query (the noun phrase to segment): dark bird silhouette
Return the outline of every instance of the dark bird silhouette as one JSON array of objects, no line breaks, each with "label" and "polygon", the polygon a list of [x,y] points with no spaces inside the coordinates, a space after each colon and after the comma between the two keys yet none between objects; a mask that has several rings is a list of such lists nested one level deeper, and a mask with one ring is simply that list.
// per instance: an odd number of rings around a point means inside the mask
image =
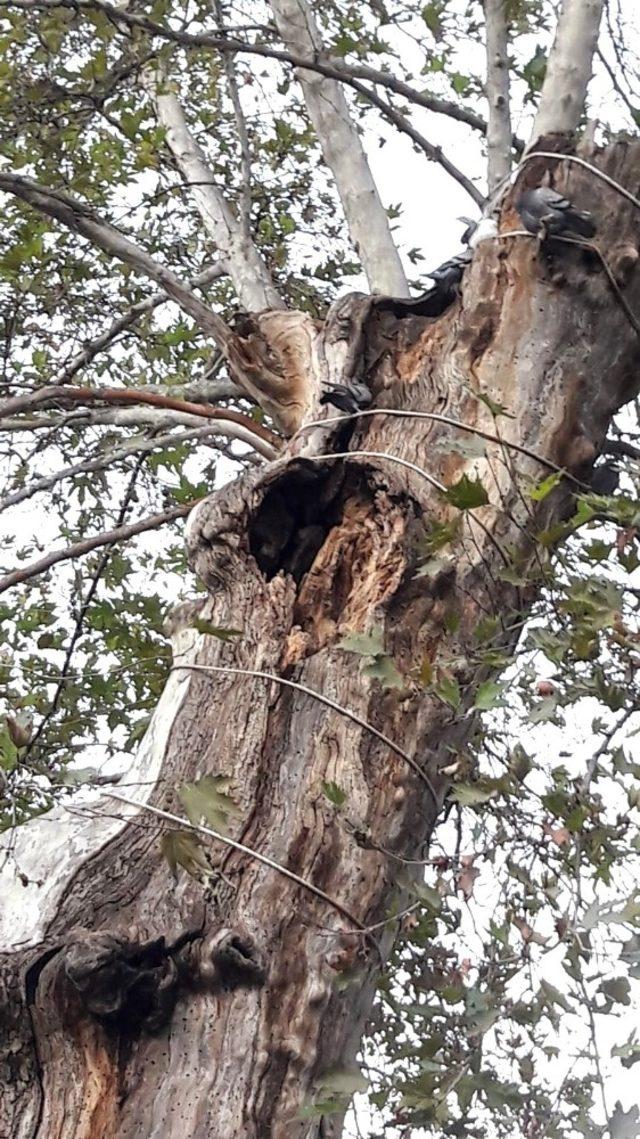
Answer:
[{"label": "dark bird silhouette", "polygon": [[366,385],[356,381],[343,385],[338,383],[320,397],[320,404],[333,406],[347,414],[353,414],[369,406],[372,401],[372,393]]},{"label": "dark bird silhouette", "polygon": [[591,481],[591,488],[593,492],[599,495],[608,496],[612,495],[618,488],[620,477],[620,473],[617,467],[612,463],[606,460],[595,468],[592,474]]},{"label": "dark bird silhouette", "polygon": [[459,216],[457,220],[465,225],[466,227],[461,237],[461,242],[469,247],[472,238],[474,235],[477,228],[478,222],[473,219],[463,215],[464,216]]},{"label": "dark bird silhouette", "polygon": [[483,216],[477,221],[465,216],[460,216],[457,220],[465,224],[466,228],[461,237],[461,242],[473,250],[482,242],[496,236],[498,232],[498,225],[495,217],[491,216]]},{"label": "dark bird silhouette", "polygon": [[466,268],[472,261],[473,253],[470,248],[449,259],[428,274],[442,292],[456,291]]},{"label": "dark bird silhouette", "polygon": [[573,233],[586,238],[592,238],[596,232],[596,226],[590,213],[578,210],[568,199],[549,187],[542,186],[531,190],[524,191],[516,203],[516,209],[526,229],[531,233],[543,237]]}]

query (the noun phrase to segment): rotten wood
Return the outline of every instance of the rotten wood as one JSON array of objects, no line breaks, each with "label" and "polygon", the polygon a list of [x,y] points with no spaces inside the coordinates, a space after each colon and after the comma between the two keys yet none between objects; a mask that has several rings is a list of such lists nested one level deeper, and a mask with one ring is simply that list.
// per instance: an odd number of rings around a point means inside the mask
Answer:
[{"label": "rotten wood", "polygon": [[[208,851],[213,878],[172,877],[158,850],[165,825],[143,811],[115,820],[113,804],[104,800],[75,822],[61,809],[25,828],[11,854],[24,877],[2,919],[8,948],[0,967],[3,1056],[0,1131],[22,1139],[157,1139],[188,1134],[195,1139],[326,1139],[341,1134],[341,1118],[300,1119],[299,1112],[326,1070],[353,1063],[370,1006],[380,958],[338,912],[248,857],[212,843]],[[526,577],[543,554],[535,536],[569,512],[573,487],[565,480],[539,504],[527,492],[548,470],[533,458],[487,440],[483,454],[468,456],[451,424],[380,416],[303,433],[271,467],[247,473],[195,508],[188,526],[188,555],[210,596],[173,616],[175,664],[226,665],[291,677],[351,708],[417,759],[443,798],[448,786],[441,769],[466,747],[475,687],[487,674],[476,658],[475,628],[482,617],[498,617],[500,643],[511,644],[511,626],[538,594],[535,581],[524,594],[502,577],[505,560]],[[525,238],[482,242],[464,279],[460,296],[439,313],[412,311],[411,303],[351,295],[334,308],[314,359],[309,391],[356,370],[374,392],[374,406],[437,412],[504,436],[579,478],[587,478],[615,411],[638,392],[640,345],[595,258],[576,247],[550,251]],[[152,781],[149,803],[180,814],[176,786],[209,773],[227,776],[237,808],[230,835],[294,871],[336,899],[366,927],[393,911],[400,894],[395,860],[361,839],[408,859],[422,855],[438,812],[426,788],[405,762],[371,734],[311,698],[263,679],[174,671],[128,779]],[[79,930],[126,947],[172,946],[187,931],[198,931],[184,966],[189,978],[175,986],[168,1015],[150,1026],[127,1002],[116,1026],[69,995],[69,934]],[[638,244],[637,213],[628,201],[595,185],[587,170],[555,166],[555,185],[599,217],[598,244],[613,265],[618,251]],[[464,474],[483,480],[490,504],[462,515],[424,478],[385,459],[318,460],[328,450],[376,451],[405,458],[449,486]],[[220,934],[259,961],[260,982],[220,986],[193,963]],[[378,628],[404,682],[402,690],[381,688],[340,644],[346,634]],[[416,576],[420,539],[434,524],[456,521],[460,527],[436,574]],[[640,144],[615,143],[594,160],[617,181],[635,187],[640,180]],[[424,660],[459,680],[463,705],[455,712],[416,679]],[[230,644],[193,629],[194,616],[243,632]],[[640,312],[640,276],[633,263],[622,286],[629,307]],[[347,793],[338,812],[322,792],[331,781]],[[510,202],[506,201],[500,230],[519,228]],[[34,846],[49,852],[40,873]],[[502,405],[512,418],[492,415],[491,406]],[[392,933],[378,941],[384,957]]]}]

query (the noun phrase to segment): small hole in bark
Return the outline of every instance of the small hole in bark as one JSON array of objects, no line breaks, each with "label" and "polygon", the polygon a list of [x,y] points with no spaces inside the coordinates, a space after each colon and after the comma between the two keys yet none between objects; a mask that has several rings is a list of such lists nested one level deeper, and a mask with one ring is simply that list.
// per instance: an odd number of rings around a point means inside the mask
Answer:
[{"label": "small hole in bark", "polygon": [[319,465],[301,459],[291,463],[284,474],[268,488],[249,526],[249,549],[260,569],[268,581],[282,570],[298,583],[310,568],[328,533],[339,517],[338,498],[344,476],[341,464]]}]

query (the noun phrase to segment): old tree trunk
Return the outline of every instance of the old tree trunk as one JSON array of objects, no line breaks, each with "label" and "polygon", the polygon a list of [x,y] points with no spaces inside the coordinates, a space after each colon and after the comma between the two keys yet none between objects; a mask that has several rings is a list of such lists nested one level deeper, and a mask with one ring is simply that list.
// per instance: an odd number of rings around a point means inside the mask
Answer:
[{"label": "old tree trunk", "polygon": [[[295,1137],[340,1134],[340,1117],[299,1118],[327,1071],[354,1063],[387,934],[361,932],[400,907],[396,863],[376,846],[413,858],[423,852],[448,787],[443,771],[469,738],[474,690],[488,674],[473,633],[482,618],[498,617],[500,642],[509,645],[513,620],[536,596],[535,571],[544,553],[534,536],[567,513],[575,485],[566,479],[540,505],[527,492],[556,465],[586,478],[613,413],[638,390],[639,341],[596,255],[564,244],[548,253],[526,236],[482,242],[464,279],[461,298],[446,307],[354,295],[333,307],[314,352],[313,384],[348,373],[368,377],[377,407],[429,412],[502,438],[471,459],[460,443],[471,436],[437,419],[380,415],[300,433],[285,457],[228,485],[197,508],[187,529],[191,563],[210,591],[195,629],[191,610],[174,614],[175,669],[127,780],[126,793],[183,816],[176,787],[209,774],[234,801],[229,835],[299,875],[334,900],[335,905],[236,849],[202,839],[215,874],[172,874],[159,847],[168,822],[105,797],[87,814],[58,810],[23,829],[13,847],[14,886],[3,909],[1,1134],[52,1139],[190,1137]],[[630,308],[640,311],[637,211],[626,199],[582,168],[550,161],[556,185],[600,216],[598,240]],[[379,629],[404,688],[383,688],[339,642],[349,633]],[[640,145],[617,143],[594,157],[599,167],[635,193],[640,183]],[[484,483],[490,504],[462,512],[418,468],[449,488],[465,474]],[[415,576],[421,539],[442,523],[456,523],[432,573]],[[300,689],[264,677],[212,670],[212,666],[252,670],[293,681],[346,707],[396,746]],[[425,660],[437,678],[457,679],[464,700],[456,712],[419,679]],[[229,643],[202,632],[202,622],[243,632]],[[347,794],[342,811],[333,808],[322,788],[333,781]],[[546,166],[543,158],[529,163],[523,178],[537,185]],[[501,218],[501,234],[520,227],[508,199]],[[316,461],[312,456],[349,451],[354,458]],[[513,417],[491,415],[498,403]],[[514,586],[513,565],[527,586]]]}]

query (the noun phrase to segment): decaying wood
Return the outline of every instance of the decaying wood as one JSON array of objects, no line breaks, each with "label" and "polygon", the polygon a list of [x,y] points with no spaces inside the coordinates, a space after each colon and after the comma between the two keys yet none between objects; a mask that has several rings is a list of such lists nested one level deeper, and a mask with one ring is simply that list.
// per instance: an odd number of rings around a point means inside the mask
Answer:
[{"label": "decaying wood", "polygon": [[[210,596],[173,617],[175,668],[127,782],[150,780],[149,803],[180,813],[176,786],[210,773],[227,776],[238,813],[232,817],[230,835],[314,883],[366,926],[402,908],[396,862],[366,842],[409,858],[422,854],[438,811],[426,787],[404,761],[372,734],[305,694],[266,679],[181,670],[180,663],[247,668],[295,680],[353,710],[421,762],[441,800],[448,788],[444,772],[469,741],[474,688],[487,675],[476,659],[475,628],[482,617],[498,617],[498,641],[510,644],[512,624],[537,594],[535,582],[522,593],[501,574],[515,564],[524,579],[542,555],[534,536],[567,514],[573,488],[566,480],[539,504],[527,492],[548,468],[508,446],[510,440],[586,479],[613,413],[638,390],[640,345],[595,258],[577,248],[546,249],[533,240],[504,238],[480,244],[457,300],[438,315],[434,299],[419,304],[351,295],[335,307],[314,357],[313,385],[358,371],[374,391],[374,407],[438,412],[503,437],[471,458],[459,432],[443,423],[378,416],[300,433],[283,459],[243,475],[199,506],[190,519],[187,551]],[[19,833],[12,856],[25,879],[0,918],[8,950],[3,961],[1,1132],[23,1139],[165,1139],[169,1136],[294,1139],[340,1135],[340,1117],[300,1119],[299,1113],[328,1069],[353,1064],[389,932],[376,949],[337,910],[241,854],[210,843],[211,878],[172,877],[158,850],[165,825],[143,810],[117,825],[113,803],[102,800],[91,819],[57,810]],[[613,265],[622,249],[637,248],[638,218],[632,206],[579,170],[552,163],[556,186],[601,219],[597,241]],[[123,958],[171,992],[157,1016],[155,991],[142,1009],[124,993],[114,1020],[83,1000],[94,945],[109,947],[108,966],[120,976]],[[485,483],[491,504],[460,513],[419,473],[384,459],[319,460],[316,456],[346,450],[383,452],[406,459],[449,487],[464,473]],[[380,628],[404,687],[384,690],[340,644],[345,635]],[[261,971],[226,988],[201,966],[220,937]],[[613,178],[632,187],[640,179],[640,145],[619,143],[596,159]],[[457,522],[458,532],[433,572],[417,576],[420,541],[436,523]],[[423,661],[459,681],[464,704],[455,712],[417,682]],[[633,263],[622,286],[629,306],[640,312],[640,277]],[[243,632],[228,643],[193,628],[196,613],[201,621]],[[81,946],[80,988],[69,975],[71,945]],[[332,781],[347,794],[338,811],[322,791]],[[501,233],[520,227],[509,200],[501,217]],[[38,870],[37,845],[52,852]],[[509,411],[494,420],[488,401]],[[62,872],[50,860],[67,859]]]}]

